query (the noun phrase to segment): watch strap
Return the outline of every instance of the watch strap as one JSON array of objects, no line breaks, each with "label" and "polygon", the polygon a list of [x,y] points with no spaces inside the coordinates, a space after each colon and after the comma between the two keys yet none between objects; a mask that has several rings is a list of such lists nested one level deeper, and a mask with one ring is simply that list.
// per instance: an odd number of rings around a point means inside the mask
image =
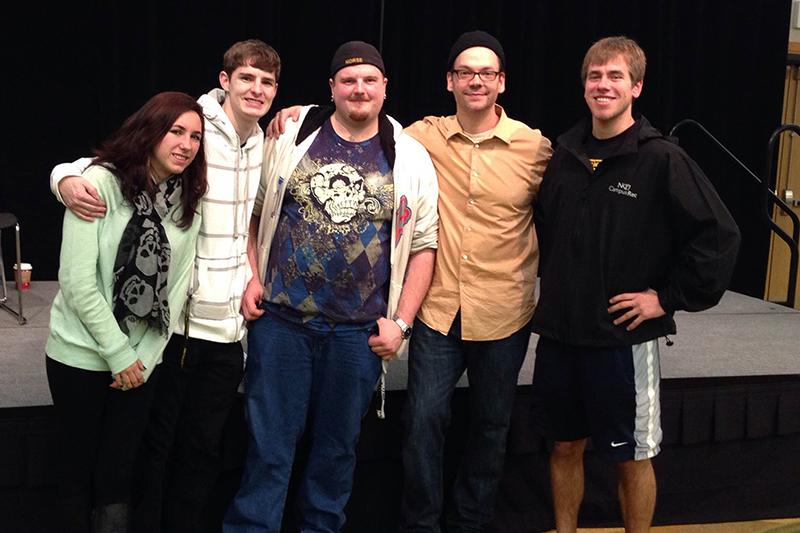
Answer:
[{"label": "watch strap", "polygon": [[403,319],[396,315],[394,315],[393,320],[400,328],[402,333],[403,338],[406,339],[410,337],[411,331],[412,329],[410,325],[406,323]]}]

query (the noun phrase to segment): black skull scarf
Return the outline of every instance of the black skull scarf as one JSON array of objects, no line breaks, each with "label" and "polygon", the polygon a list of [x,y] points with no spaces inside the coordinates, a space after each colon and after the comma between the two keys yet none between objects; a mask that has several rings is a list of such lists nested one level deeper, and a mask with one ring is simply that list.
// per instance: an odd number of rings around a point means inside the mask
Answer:
[{"label": "black skull scarf", "polygon": [[127,335],[134,324],[139,320],[167,335],[170,319],[167,285],[171,248],[162,223],[163,218],[181,197],[181,176],[174,175],[160,183],[153,200],[144,190],[133,201],[133,215],[125,227],[119,244],[114,266],[113,308],[115,317],[122,331]]}]

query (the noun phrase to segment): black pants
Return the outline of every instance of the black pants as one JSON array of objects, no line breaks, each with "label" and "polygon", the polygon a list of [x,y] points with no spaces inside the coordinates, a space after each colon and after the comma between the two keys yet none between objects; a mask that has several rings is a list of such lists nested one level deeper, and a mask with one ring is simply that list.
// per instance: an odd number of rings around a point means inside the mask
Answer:
[{"label": "black pants", "polygon": [[92,508],[117,503],[128,503],[131,492],[131,479],[135,457],[146,426],[158,372],[157,367],[146,384],[127,392],[109,388],[112,381],[109,371],[92,371],[72,367],[46,357],[46,371],[54,406],[58,438],[58,501],[61,530],[67,532],[89,532]]},{"label": "black pants", "polygon": [[220,472],[220,448],[223,430],[243,375],[243,352],[241,343],[219,343],[189,338],[185,360],[181,361],[185,341],[182,335],[174,335],[164,351],[164,359],[148,426],[139,458],[141,476],[135,480],[132,516],[134,532],[151,533],[162,531],[171,533],[203,531],[203,515]]}]

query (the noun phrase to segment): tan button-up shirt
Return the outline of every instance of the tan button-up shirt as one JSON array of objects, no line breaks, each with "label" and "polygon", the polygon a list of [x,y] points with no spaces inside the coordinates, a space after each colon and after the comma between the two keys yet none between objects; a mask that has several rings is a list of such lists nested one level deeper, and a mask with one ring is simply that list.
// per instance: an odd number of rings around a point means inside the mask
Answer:
[{"label": "tan button-up shirt", "polygon": [[552,154],[551,142],[538,131],[508,117],[500,106],[496,106],[500,119],[490,138],[475,144],[465,135],[456,117],[427,117],[409,126],[405,131],[425,145],[433,161],[439,179],[439,243],[433,280],[418,316],[428,326],[444,334],[448,332],[457,312],[461,310],[462,339],[467,340],[496,340],[510,336],[528,323],[533,313],[538,261],[538,248],[532,215],[532,203],[538,191],[546,165]]}]

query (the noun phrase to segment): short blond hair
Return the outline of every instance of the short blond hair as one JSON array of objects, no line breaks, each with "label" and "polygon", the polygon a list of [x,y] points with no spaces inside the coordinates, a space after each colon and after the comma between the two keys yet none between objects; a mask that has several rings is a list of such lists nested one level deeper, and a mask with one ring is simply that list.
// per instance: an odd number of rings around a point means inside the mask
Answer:
[{"label": "short blond hair", "polygon": [[646,56],[641,47],[633,40],[624,36],[611,36],[599,40],[590,47],[584,58],[581,71],[581,80],[585,83],[588,71],[589,65],[603,65],[618,55],[622,55],[628,65],[633,85],[643,80],[646,68]]}]

